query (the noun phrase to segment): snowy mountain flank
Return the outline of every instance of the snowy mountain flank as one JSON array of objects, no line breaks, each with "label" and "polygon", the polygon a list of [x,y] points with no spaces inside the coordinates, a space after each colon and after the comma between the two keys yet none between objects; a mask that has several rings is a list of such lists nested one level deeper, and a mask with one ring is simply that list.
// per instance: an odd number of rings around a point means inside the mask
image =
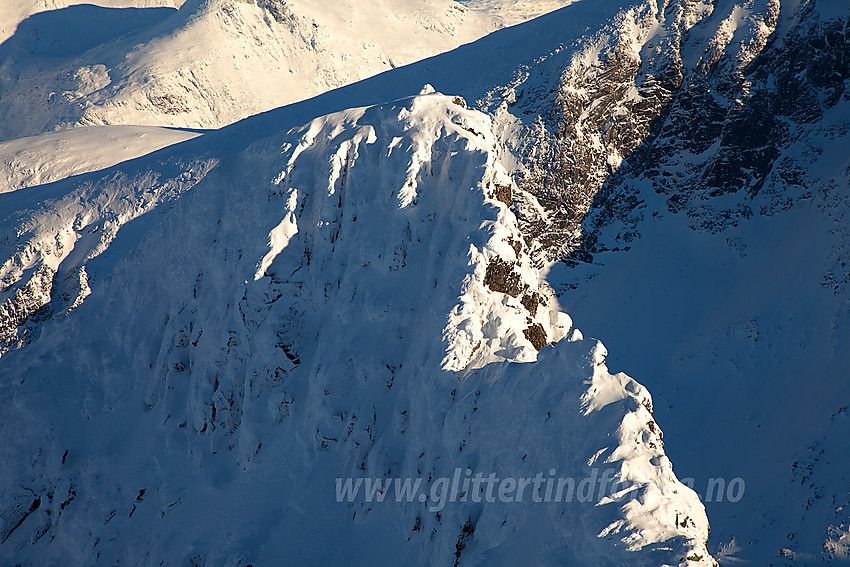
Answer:
[{"label": "snowy mountain flank", "polygon": [[[2,7],[17,23],[0,48],[0,421],[0,558],[7,563],[246,565],[267,563],[473,565],[832,565],[850,560],[849,387],[840,372],[850,364],[847,250],[850,176],[850,9],[843,0],[626,0],[530,2],[376,0],[368,2],[191,0],[182,3]],[[493,497],[487,476],[514,482],[510,497]],[[403,480],[415,481],[420,493],[398,494]]]},{"label": "snowy mountain flank", "polygon": [[[270,560],[306,536],[296,526],[313,523],[310,502],[328,496],[333,485],[316,482],[328,474],[449,477],[456,468],[486,468],[504,476],[534,476],[539,469],[581,479],[597,459],[616,470],[624,492],[605,502],[570,502],[514,511],[510,503],[475,510],[459,502],[433,514],[420,501],[373,514],[368,503],[341,506],[319,521],[335,527],[324,535],[311,533],[306,557],[322,562],[344,558],[358,541],[346,541],[345,523],[368,526],[390,546],[416,562],[507,560],[498,547],[525,547],[529,530],[544,543],[535,557],[542,562],[677,564],[704,562],[707,521],[696,494],[677,482],[661,446],[648,392],[629,377],[607,373],[601,344],[582,340],[533,267],[515,217],[506,204],[517,189],[497,160],[498,144],[488,116],[464,108],[463,100],[432,93],[386,105],[345,111],[260,142],[213,169],[151,227],[137,247],[106,271],[101,264],[123,236],[88,264],[104,279],[70,316],[44,324],[37,339],[8,362],[16,395],[70,397],[86,391],[80,406],[33,416],[36,406],[9,410],[5,452],[48,443],[36,460],[14,459],[22,468],[5,477],[6,543],[25,560],[72,555],[80,563],[121,560],[233,563]],[[262,493],[265,503],[236,521],[246,527],[264,516],[266,534],[230,533],[230,522],[206,526],[190,546],[162,540],[192,518],[230,516],[232,500],[253,500]],[[120,471],[96,456],[129,421],[143,448],[121,440]],[[532,419],[509,442],[492,428],[507,416],[511,422]],[[108,329],[95,340],[103,346],[81,348],[76,339],[92,328]],[[103,180],[105,191],[128,190],[111,176]],[[477,534],[461,551],[458,546],[466,528]],[[27,421],[27,435],[11,433]],[[140,272],[169,276],[138,279]]]},{"label": "snowy mountain flank", "polygon": [[[184,2],[158,2],[85,4],[38,12],[21,21],[0,50],[0,141],[82,125],[123,124],[210,128],[220,127],[250,115],[284,105],[453,48],[479,38],[509,22],[516,23],[536,13],[532,7],[503,9],[509,2],[471,3],[472,7],[452,0],[375,0],[368,2],[329,0],[192,0]],[[553,0],[543,5],[550,10],[565,4],[568,0]]]},{"label": "snowy mountain flank", "polygon": [[[0,55],[3,97],[0,107],[1,139],[28,136],[76,125],[114,124],[161,125],[201,128],[219,127],[244,117],[302,99],[451,48],[478,38],[496,28],[496,19],[451,1],[407,2],[403,0],[384,0],[377,2],[191,0],[176,8],[108,8],[83,4],[35,14],[19,24],[15,34],[4,43]],[[57,35],[55,27],[74,21],[74,32]]]}]

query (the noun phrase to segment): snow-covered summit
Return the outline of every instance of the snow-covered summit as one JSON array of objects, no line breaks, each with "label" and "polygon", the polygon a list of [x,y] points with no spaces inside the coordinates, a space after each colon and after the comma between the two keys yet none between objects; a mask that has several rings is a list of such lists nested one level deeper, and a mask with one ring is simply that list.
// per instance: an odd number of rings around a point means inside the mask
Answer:
[{"label": "snow-covered summit", "polygon": [[[747,481],[744,501],[708,502],[718,560],[831,562],[847,556],[846,387],[835,378],[847,362],[847,157],[847,10],[842,0],[775,1],[587,0],[445,53],[248,119],[122,164],[102,153],[73,164],[62,160],[100,138],[125,143],[119,130],[79,129],[0,145],[11,192],[0,196],[5,236],[0,238],[3,371],[11,377],[1,399],[13,401],[3,454],[12,456],[3,506],[7,545],[23,558],[54,554],[68,540],[81,563],[113,562],[134,545],[158,559],[161,547],[198,564],[293,556],[320,564],[356,556],[375,563],[392,553],[419,563],[521,563],[531,547],[541,564],[709,564],[703,506],[673,477],[665,450],[697,480]],[[185,125],[211,124],[258,97],[238,81],[252,74],[230,60],[264,63],[294,46],[308,78],[272,95],[333,86],[322,70],[341,68],[320,32],[335,29],[348,41],[361,26],[357,10],[309,15],[310,3],[208,2],[116,20],[115,35],[67,36],[58,44],[32,42],[42,19],[29,20],[4,48],[6,67],[36,73],[11,77],[10,129],[82,125],[80,108],[102,122],[130,119]],[[319,487],[333,486],[333,476],[422,478],[430,489],[466,470],[518,478],[587,477],[598,467],[617,469],[629,502],[605,494],[593,502],[423,507],[414,499],[393,507],[355,499],[341,505]],[[453,37],[453,17],[497,26],[510,14],[483,0],[389,27]],[[584,330],[601,329],[618,364],[628,359],[660,399],[658,412],[644,389],[626,376],[608,373],[604,346],[581,338],[543,280],[553,282]],[[26,76],[88,82],[45,111]],[[128,158],[195,133],[147,129],[150,139],[122,147]],[[138,38],[122,61],[80,63]],[[196,38],[218,58],[202,73],[190,64],[204,59],[186,38]],[[56,46],[77,48],[71,62],[54,60]],[[426,81],[466,99],[446,97],[419,87]],[[653,411],[671,434],[664,450]],[[239,527],[227,528],[217,519],[225,510]]]}]

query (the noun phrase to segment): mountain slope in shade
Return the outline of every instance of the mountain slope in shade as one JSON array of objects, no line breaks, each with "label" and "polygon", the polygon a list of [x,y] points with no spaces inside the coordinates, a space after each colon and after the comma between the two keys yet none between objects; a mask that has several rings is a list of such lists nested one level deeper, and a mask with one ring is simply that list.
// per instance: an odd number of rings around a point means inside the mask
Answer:
[{"label": "mountain slope in shade", "polygon": [[[739,561],[779,565],[826,565],[847,559],[848,490],[845,417],[850,398],[841,370],[848,364],[847,222],[850,162],[845,150],[850,132],[850,42],[847,34],[850,12],[842,1],[744,3],[720,2],[690,32],[682,48],[680,72],[644,141],[584,199],[587,215],[559,214],[575,227],[574,238],[552,239],[568,251],[567,264],[548,275],[566,308],[587,332],[606,338],[618,367],[634,369],[657,395],[659,420],[668,425],[667,447],[680,475],[693,478],[698,491],[705,496],[712,479],[724,479],[723,495],[705,504],[712,523],[712,550],[722,563]],[[610,157],[630,139],[630,127],[641,120],[641,113],[627,110],[628,96],[614,104],[616,121],[595,131]],[[747,482],[741,501],[729,501],[725,486],[735,477]],[[605,167],[599,160],[568,170],[574,180]],[[565,123],[563,147],[575,144]]]},{"label": "mountain slope in shade", "polygon": [[[30,16],[41,12],[60,9],[81,3],[75,0],[17,0],[13,2],[5,2],[0,5],[0,43],[4,42],[15,33],[18,25]],[[96,0],[85,3],[110,8],[179,8],[185,0]]]},{"label": "mountain slope in shade", "polygon": [[515,25],[551,12],[573,3],[578,0],[516,0],[512,1],[500,0],[461,0],[461,3],[471,9],[480,11],[494,15],[505,25],[510,26]]},{"label": "mountain slope in shade", "polygon": [[[846,259],[849,237],[846,227],[850,162],[846,156],[848,107],[845,101],[783,151],[756,197],[734,195],[702,201],[707,207],[751,208],[752,215],[708,232],[690,225],[708,217],[673,213],[646,179],[637,184],[643,217],[627,251],[596,251],[591,264],[555,268],[549,275],[564,305],[586,331],[605,338],[613,352],[611,366],[634,369],[656,394],[659,421],[674,424],[665,440],[681,475],[693,478],[702,494],[712,478],[746,480],[745,498],[733,503],[724,496],[707,504],[715,545],[730,548],[729,560],[774,561],[778,564],[826,565],[847,558],[846,543],[840,543],[848,523],[847,409],[850,393],[841,371],[849,361]],[[810,162],[789,189],[782,165]],[[623,228],[616,225],[599,232],[599,243],[612,243]],[[610,295],[622,295],[624,302],[611,303]],[[778,196],[788,199],[782,207],[775,205]]]},{"label": "mountain slope in shade", "polygon": [[[434,93],[331,115],[258,143],[216,166],[146,229],[119,237],[89,265],[99,273],[99,284],[70,317],[47,322],[31,346],[4,355],[3,397],[12,401],[4,429],[3,546],[20,561],[69,556],[93,564],[140,558],[145,562],[247,563],[289,556],[295,562],[350,558],[369,543],[372,555],[390,551],[417,564],[505,562],[521,556],[538,564],[635,565],[712,565],[704,545],[709,529],[698,496],[676,480],[662,447],[648,391],[625,375],[607,373],[602,344],[581,339],[530,262],[529,248],[506,201],[534,199],[519,192],[498,161],[500,150],[488,116],[464,108],[463,100]],[[520,477],[548,474],[583,479],[597,466],[614,470],[621,493],[559,503],[449,504],[437,514],[423,502],[333,503],[334,476],[450,477],[457,468]]]}]

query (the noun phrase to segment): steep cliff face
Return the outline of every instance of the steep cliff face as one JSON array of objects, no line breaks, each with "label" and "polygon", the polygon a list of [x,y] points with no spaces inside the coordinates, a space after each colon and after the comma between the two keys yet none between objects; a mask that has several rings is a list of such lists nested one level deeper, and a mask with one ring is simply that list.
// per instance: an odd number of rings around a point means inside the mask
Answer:
[{"label": "steep cliff face", "polygon": [[[95,173],[81,183],[60,183],[42,198],[33,193],[8,197],[8,223],[17,237],[6,239],[2,275],[2,300],[10,317],[3,322],[4,350],[24,344],[42,322],[28,319],[58,294],[65,294],[53,280],[63,280],[106,249],[122,225],[191,188],[217,158],[169,158],[167,152],[162,159],[151,158],[142,166],[120,173],[124,180],[119,185]],[[513,136],[509,127],[514,121],[529,120],[533,112],[548,108],[549,99],[538,97],[540,78],[530,81],[528,100],[534,103],[528,109],[524,103],[513,108],[506,105],[517,97],[516,82],[529,77],[527,66],[535,61],[545,84],[560,76],[565,64],[574,76],[585,76],[586,86],[598,72],[598,61],[592,55],[598,51],[633,52],[651,28],[660,26],[666,17],[655,9],[654,3],[641,0],[622,10],[614,3],[604,8],[615,22],[586,20],[592,14],[586,10],[580,13],[579,23],[566,28],[571,13],[564,12],[550,23],[542,19],[515,31],[505,30],[504,38],[470,46],[444,57],[399,70],[401,79],[379,77],[352,87],[353,100],[381,101],[383,92],[405,91],[404,84],[421,75],[467,85],[475,104],[494,108],[499,136],[512,150],[502,155],[513,171],[509,154],[526,149],[530,152],[544,151],[548,142],[531,137],[525,132]],[[539,269],[543,258],[537,249],[549,250],[553,241],[562,242],[570,233],[575,240],[575,227],[564,229],[560,207],[544,209],[525,197],[526,193],[518,193],[518,199],[503,194],[501,199],[515,208],[530,245],[533,265]],[[179,14],[168,16],[168,22],[161,24],[176,33],[190,35],[209,22],[223,5],[209,3],[198,6],[184,5]],[[50,160],[63,164],[68,160],[67,153],[48,151],[37,155],[42,163],[33,163],[33,170],[48,169],[46,179],[60,179],[76,171],[72,168],[45,164]],[[571,203],[573,221],[586,205],[587,198],[604,175],[598,171],[589,186],[570,189],[572,197],[562,196],[560,203]],[[98,90],[105,106],[120,108],[121,121],[133,121],[138,118],[120,102],[122,94],[106,90]],[[267,29],[276,23],[246,20],[238,36],[244,45],[246,30],[268,31],[282,42],[288,37],[286,33]],[[31,185],[42,173],[11,165],[8,174],[13,184]],[[173,39],[174,55],[168,61],[169,65],[191,60],[193,68],[202,68],[185,45]],[[154,34],[153,38],[139,48],[141,53],[166,53],[157,47],[167,36]],[[212,68],[210,77],[235,89],[239,85],[230,74]],[[222,39],[230,36],[219,28],[203,37],[224,44],[225,51],[235,48]],[[55,277],[32,280],[43,264],[60,273]],[[191,113],[176,115],[175,121],[182,127],[191,126],[194,120]],[[70,132],[57,135],[58,144],[65,148],[74,147]],[[580,167],[597,168],[595,160],[602,155],[596,148]],[[61,210],[75,212],[54,217],[51,207],[44,204],[62,201]],[[690,18],[670,8],[673,28]],[[254,14],[263,6],[243,4],[235,14]],[[38,288],[35,301],[18,292],[26,286]],[[24,33],[19,40],[5,47],[13,51],[32,39]],[[241,96],[234,100],[243,110],[253,104],[253,98]],[[106,158],[93,156],[83,170],[96,168]],[[40,114],[15,111],[15,117],[24,120],[34,119]],[[539,347],[545,339],[535,326],[530,332]],[[174,28],[174,20],[194,15],[185,26]],[[583,22],[592,24],[598,31],[583,36]],[[551,194],[543,194],[526,181],[521,181],[545,201]],[[144,145],[118,138],[118,142],[133,149]],[[145,56],[145,65],[157,65],[158,58]],[[340,102],[318,103],[317,108],[340,106]],[[243,137],[251,140],[250,125],[241,129]],[[14,141],[4,147],[15,160]],[[163,136],[157,133],[151,143],[165,144]],[[25,104],[36,103],[39,97],[27,95]],[[535,301],[531,294],[519,298],[527,303]],[[87,56],[106,48],[96,47],[85,52]],[[559,110],[568,107],[558,94]],[[201,89],[206,94],[217,91],[207,85]],[[204,152],[216,156],[228,153],[214,150]],[[19,108],[10,95],[9,108]],[[42,137],[37,142],[45,146],[52,144]],[[63,312],[63,306],[43,311]],[[494,278],[500,271],[497,265],[491,272]],[[583,144],[569,142],[576,151]],[[531,40],[543,37],[546,41],[539,44]],[[548,238],[541,235],[542,230],[553,234]],[[510,52],[511,58],[503,57],[505,48]],[[152,167],[157,173],[146,172],[145,167]],[[267,122],[274,123],[273,115],[268,115]],[[621,85],[612,96],[623,91]],[[68,252],[79,243],[74,254]],[[628,79],[626,72],[619,82]],[[78,252],[89,246],[89,252]],[[601,112],[592,121],[598,122]],[[511,85],[505,89],[499,83]],[[215,138],[227,138],[227,133]]]},{"label": "steep cliff face", "polygon": [[[636,186],[646,181],[666,197],[670,211],[688,214],[696,228],[712,230],[752,214],[751,200],[767,183],[771,210],[783,209],[806,192],[799,190],[801,172],[811,168],[811,154],[818,151],[806,138],[840,137],[841,127],[834,122],[844,111],[829,112],[846,97],[847,63],[846,12],[833,2],[807,2],[781,7],[778,0],[761,2],[637,2],[623,9],[610,23],[568,50],[556,50],[519,74],[502,89],[493,89],[485,101],[502,120],[518,162],[515,174],[520,185],[539,199],[549,213],[546,219],[533,215],[524,220],[526,232],[537,234],[544,247],[539,254],[541,261],[568,258],[569,263],[590,261],[596,251],[627,248],[637,234],[642,199]],[[598,242],[601,228],[614,223],[621,227],[614,241]],[[721,195],[739,195],[725,199],[710,199]]]},{"label": "steep cliff face", "polygon": [[572,49],[556,50],[532,70],[522,73],[504,89],[495,91],[491,104],[503,101],[505,106],[500,109],[507,125],[519,118],[519,125],[508,129],[516,138],[509,141],[519,161],[517,173],[520,185],[540,199],[549,214],[548,219],[529,217],[526,230],[539,236],[543,247],[538,254],[541,262],[557,260],[567,255],[583,255],[583,241],[593,236],[583,230],[582,223],[592,204],[611,176],[618,172],[632,153],[640,149],[658,127],[658,120],[666,111],[684,79],[683,44],[691,28],[711,13],[711,4],[687,1],[629,2],[603,28],[585,35]]},{"label": "steep cliff face", "polygon": [[[544,200],[560,219],[552,238],[550,258],[567,256],[570,262],[591,261],[595,252],[626,248],[639,231],[641,196],[637,186],[649,184],[666,199],[669,212],[686,214],[695,229],[715,231],[758,213],[772,214],[806,198],[812,184],[833,185],[830,155],[822,159],[824,141],[842,139],[845,124],[848,68],[847,12],[834,2],[807,2],[782,5],[777,1],[708,4],[687,2],[624,23],[618,40],[607,42],[593,74],[576,65],[565,70],[554,112],[532,109],[541,116],[537,131],[526,135],[524,187]],[[614,240],[599,242],[600,229],[613,223],[620,227]],[[596,90],[574,86],[587,75]],[[763,199],[757,212],[752,200]]]},{"label": "steep cliff face", "polygon": [[[847,187],[850,186],[850,162],[845,151],[850,128],[848,12],[842,2],[717,2],[681,37],[678,85],[648,114],[652,119],[647,135],[617,168],[603,169],[608,157],[618,158],[615,145],[599,146],[597,159],[568,161],[568,167],[542,168],[546,175],[535,182],[535,154],[525,158],[532,174],[524,188],[545,195],[559,186],[551,171],[570,172],[566,204],[541,198],[551,217],[566,219],[550,234],[545,252],[567,260],[548,275],[566,307],[583,328],[608,339],[619,365],[637,370],[663,399],[659,404],[662,423],[674,424],[668,450],[704,490],[712,480],[740,478],[747,482],[746,496],[738,503],[722,497],[705,504],[713,521],[711,548],[720,561],[746,560],[791,565],[794,560],[820,565],[846,557],[846,466],[836,433],[850,395],[834,371],[847,365]],[[575,143],[604,129],[540,130],[546,148]],[[623,121],[639,124],[638,110],[625,113]]]},{"label": "steep cliff face", "polygon": [[42,324],[50,318],[60,318],[79,305],[89,292],[88,277],[98,275],[98,269],[89,266],[89,261],[103,255],[108,249],[119,250],[123,244],[114,242],[121,227],[150,212],[154,213],[139,223],[147,223],[161,211],[160,207],[194,186],[216,161],[208,158],[189,159],[173,158],[159,163],[160,170],[131,167],[123,171],[115,170],[79,181],[68,179],[45,190],[17,191],[2,195],[7,212],[3,220],[6,229],[0,243],[5,260],[0,268],[0,354],[27,344],[37,335]]},{"label": "steep cliff face", "polygon": [[[112,563],[122,558],[143,557],[145,562],[245,563],[283,557],[322,561],[353,557],[371,537],[371,555],[390,550],[416,564],[527,560],[540,564],[713,565],[705,547],[709,527],[697,495],[678,481],[664,452],[649,393],[629,376],[607,372],[603,345],[582,339],[531,262],[529,241],[506,203],[518,198],[534,204],[506,175],[490,117],[465,108],[464,100],[426,91],[418,97],[331,115],[263,141],[216,165],[135,238],[111,241],[107,253],[88,259],[100,280],[70,318],[48,320],[36,341],[3,357],[10,416],[3,423],[3,457],[12,470],[3,477],[3,546],[21,561],[70,556],[81,563]],[[493,499],[465,488],[458,501],[434,502],[435,486],[463,472],[542,481],[517,500]],[[395,502],[353,498],[334,503],[334,478],[420,478],[423,497]],[[589,482],[588,494],[550,495],[558,478]],[[127,187],[117,174],[101,190],[122,193]]]}]

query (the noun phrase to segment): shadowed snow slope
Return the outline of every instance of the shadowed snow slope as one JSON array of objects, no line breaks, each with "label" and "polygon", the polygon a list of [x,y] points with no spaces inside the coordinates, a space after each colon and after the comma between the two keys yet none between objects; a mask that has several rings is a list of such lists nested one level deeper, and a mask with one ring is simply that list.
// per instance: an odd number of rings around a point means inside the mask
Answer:
[{"label": "shadowed snow slope", "polygon": [[[498,163],[499,147],[488,116],[464,108],[463,100],[427,93],[386,105],[344,111],[257,143],[235,157],[222,161],[164,211],[141,216],[158,219],[87,262],[100,282],[70,317],[46,321],[33,344],[3,357],[2,397],[9,402],[2,425],[2,516],[5,553],[21,561],[43,561],[228,564],[290,560],[295,563],[405,558],[410,563],[624,565],[712,564],[705,549],[708,525],[698,496],[676,480],[662,447],[648,391],[625,375],[606,372],[604,347],[574,331],[531,263],[514,215],[501,200],[523,197]],[[424,501],[336,502],[334,477],[421,477],[423,495],[440,479],[468,469],[485,475],[584,479],[605,468],[618,479],[618,491],[542,503],[546,485],[529,488],[522,502],[450,502],[439,508]],[[118,172],[100,189],[132,201]]]},{"label": "shadowed snow slope", "polygon": [[4,42],[15,33],[17,26],[28,17],[41,12],[65,8],[72,5],[85,4],[114,8],[178,8],[185,0],[94,0],[90,2],[81,2],[77,0],[16,0],[0,3],[0,42]]}]

